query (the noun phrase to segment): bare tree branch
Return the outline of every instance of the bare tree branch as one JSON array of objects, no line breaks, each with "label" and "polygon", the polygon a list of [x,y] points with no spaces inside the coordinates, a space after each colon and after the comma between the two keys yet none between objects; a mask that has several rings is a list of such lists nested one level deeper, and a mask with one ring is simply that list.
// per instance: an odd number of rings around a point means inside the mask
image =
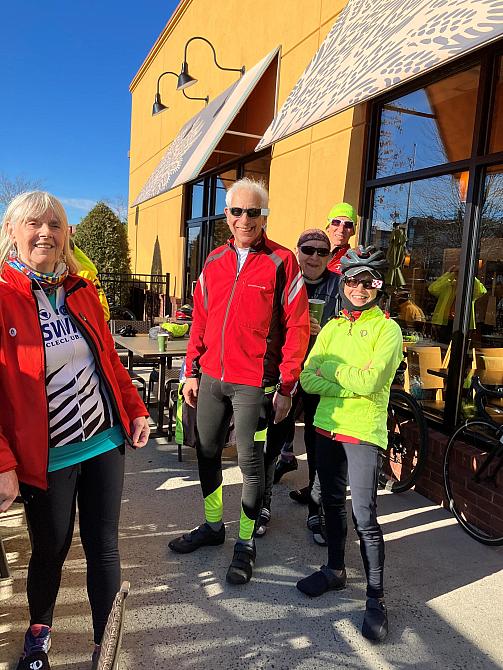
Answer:
[{"label": "bare tree branch", "polygon": [[7,207],[11,200],[22,192],[40,189],[42,185],[42,180],[33,180],[21,175],[10,178],[4,173],[0,173],[0,211]]}]

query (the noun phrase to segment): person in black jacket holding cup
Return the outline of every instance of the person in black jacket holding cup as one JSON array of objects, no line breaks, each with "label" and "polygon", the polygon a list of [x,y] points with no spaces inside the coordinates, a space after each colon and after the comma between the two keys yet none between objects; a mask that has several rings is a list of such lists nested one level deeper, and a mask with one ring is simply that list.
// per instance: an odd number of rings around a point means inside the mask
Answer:
[{"label": "person in black jacket holding cup", "polygon": [[[290,496],[298,502],[309,505],[308,526],[312,531],[315,541],[324,544],[321,532],[318,505],[312,500],[310,495],[316,472],[314,453],[314,432],[313,421],[319,397],[304,393],[300,384],[290,411],[286,419],[277,424],[269,424],[265,457],[266,475],[266,484],[261,513],[256,530],[256,535],[260,536],[265,534],[267,525],[271,517],[271,500],[273,483],[277,483],[285,473],[297,469],[297,461],[293,451],[293,442],[295,431],[295,417],[298,403],[302,402],[304,413],[304,438],[308,460],[309,482],[304,488],[290,492]],[[319,229],[306,229],[299,237],[296,248],[297,257],[303,276],[308,295],[309,303],[311,336],[309,346],[309,351],[322,327],[338,312],[338,295],[339,275],[327,268],[331,255],[331,245],[330,240],[324,231]]]}]

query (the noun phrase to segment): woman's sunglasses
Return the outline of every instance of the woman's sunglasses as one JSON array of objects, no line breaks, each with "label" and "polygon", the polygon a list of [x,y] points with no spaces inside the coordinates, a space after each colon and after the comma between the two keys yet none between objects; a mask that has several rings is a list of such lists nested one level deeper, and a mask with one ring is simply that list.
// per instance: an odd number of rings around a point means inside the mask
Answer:
[{"label": "woman's sunglasses", "polygon": [[262,216],[266,216],[270,213],[268,208],[249,208],[231,207],[229,210],[232,216],[239,218],[245,213],[247,214],[248,218],[257,218],[262,215]]},{"label": "woman's sunglasses", "polygon": [[378,289],[382,288],[383,284],[383,280],[373,279],[365,279],[367,280],[358,279],[358,277],[344,277],[344,282],[348,287],[353,288],[357,288],[360,284],[366,289]]},{"label": "woman's sunglasses", "polygon": [[347,229],[352,229],[354,226],[353,222],[351,221],[336,219],[330,219],[332,220],[328,220],[329,225],[336,227],[342,226]]},{"label": "woman's sunglasses", "polygon": [[309,245],[303,245],[299,247],[299,248],[302,253],[309,256],[316,254],[321,257],[326,257],[330,254],[330,250],[326,248],[319,248]]}]

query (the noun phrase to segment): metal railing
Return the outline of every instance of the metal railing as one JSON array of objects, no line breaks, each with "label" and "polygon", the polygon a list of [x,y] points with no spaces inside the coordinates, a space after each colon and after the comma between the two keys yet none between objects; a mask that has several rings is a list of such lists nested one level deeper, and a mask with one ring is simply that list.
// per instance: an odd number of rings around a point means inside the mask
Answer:
[{"label": "metal railing", "polygon": [[119,273],[99,273],[99,280],[109,303],[111,319],[124,319],[145,320],[153,324],[155,318],[171,314],[170,287],[170,274],[158,275]]}]

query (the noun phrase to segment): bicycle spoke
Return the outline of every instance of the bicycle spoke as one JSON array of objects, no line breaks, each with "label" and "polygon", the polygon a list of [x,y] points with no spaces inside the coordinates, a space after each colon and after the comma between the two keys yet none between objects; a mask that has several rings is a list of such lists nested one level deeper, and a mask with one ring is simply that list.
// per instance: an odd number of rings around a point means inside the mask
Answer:
[{"label": "bicycle spoke", "polygon": [[426,427],[422,413],[417,403],[409,394],[397,389],[391,392],[388,413],[388,447],[383,457],[383,462],[380,477],[380,484],[386,488],[395,492],[402,492],[413,486],[419,475],[421,466],[424,461],[426,448]]},{"label": "bicycle spoke", "polygon": [[466,532],[479,541],[486,544],[503,544],[503,521],[494,502],[494,497],[503,495],[503,454],[496,437],[494,427],[481,419],[468,422],[454,433],[447,446],[444,462],[444,481],[450,509]]}]

